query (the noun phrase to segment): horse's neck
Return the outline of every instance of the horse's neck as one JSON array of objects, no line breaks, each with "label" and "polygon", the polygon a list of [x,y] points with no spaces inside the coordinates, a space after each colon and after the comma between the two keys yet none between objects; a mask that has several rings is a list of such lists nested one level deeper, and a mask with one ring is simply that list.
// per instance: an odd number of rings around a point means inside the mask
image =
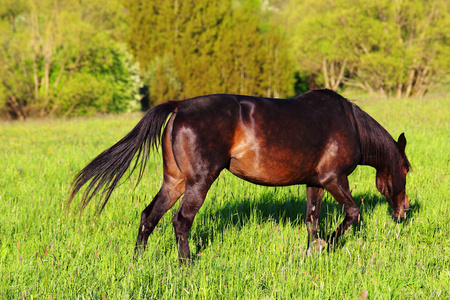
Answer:
[{"label": "horse's neck", "polygon": [[394,145],[383,145],[378,142],[373,138],[369,138],[364,141],[366,143],[361,146],[362,161],[361,165],[368,165],[373,167],[380,173],[391,173],[394,168],[393,165],[395,158],[396,153],[393,149]]},{"label": "horse's neck", "polygon": [[370,166],[376,169],[377,173],[386,173],[391,171],[392,169],[391,164],[379,160],[374,157],[370,156],[368,158],[364,159],[363,160],[361,164]]}]

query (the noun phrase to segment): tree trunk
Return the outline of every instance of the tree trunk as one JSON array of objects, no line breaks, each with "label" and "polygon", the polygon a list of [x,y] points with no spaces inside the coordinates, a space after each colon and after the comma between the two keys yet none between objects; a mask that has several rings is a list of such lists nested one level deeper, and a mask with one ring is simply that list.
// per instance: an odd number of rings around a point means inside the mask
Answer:
[{"label": "tree trunk", "polygon": [[26,115],[24,114],[20,104],[14,96],[8,96],[7,99],[9,105],[10,105],[14,112],[17,116],[18,119],[22,121],[26,119]]},{"label": "tree trunk", "polygon": [[329,77],[327,67],[327,63],[326,58],[323,58],[322,63],[322,68],[324,79],[325,88],[331,88],[329,80]]}]

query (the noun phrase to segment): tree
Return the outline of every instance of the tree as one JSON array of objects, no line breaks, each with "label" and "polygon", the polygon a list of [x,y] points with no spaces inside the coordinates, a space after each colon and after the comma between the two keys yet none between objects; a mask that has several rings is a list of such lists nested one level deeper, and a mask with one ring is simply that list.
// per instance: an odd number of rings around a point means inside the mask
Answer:
[{"label": "tree", "polygon": [[[134,76],[134,72],[130,57],[117,39],[122,38],[124,31],[124,22],[117,2],[103,0],[92,2],[49,0],[32,1],[1,0],[0,27],[2,34],[0,41],[0,94],[5,100],[0,102],[2,110],[13,117],[23,119],[30,116],[69,115],[97,110],[104,111],[123,111],[136,93],[137,89]],[[91,101],[82,101],[75,86],[83,87],[84,95],[90,94]],[[92,101],[106,104],[91,106],[97,109],[77,109],[83,103],[92,103]],[[105,90],[111,90],[109,99],[105,100]],[[132,86],[134,90],[124,87],[125,84]]]},{"label": "tree", "polygon": [[261,29],[261,1],[221,1],[215,0],[163,1],[159,0],[147,1],[124,1],[128,12],[131,32],[129,42],[131,51],[140,65],[143,76],[148,85],[151,102],[155,104],[170,99],[183,99],[203,94],[218,93],[236,93],[266,96],[285,96],[291,92],[291,74],[281,72],[290,62],[288,52],[283,47],[285,37],[280,30],[272,29],[269,34]]},{"label": "tree", "polygon": [[346,0],[310,0],[300,1],[292,0],[289,13],[292,41],[302,71],[316,75],[316,80],[326,87],[333,88],[340,86],[355,86],[374,94],[386,97],[395,95],[399,97],[408,96],[422,96],[437,84],[444,80],[449,66],[449,17],[448,2],[443,0],[426,1],[410,0],[399,1],[377,0],[369,2],[357,2]]},{"label": "tree", "polygon": [[281,28],[272,26],[267,33],[263,42],[265,54],[265,64],[263,65],[264,71],[263,73],[264,77],[264,82],[263,86],[266,90],[266,95],[264,96],[277,98],[292,94],[293,84],[293,75],[294,71],[293,64],[289,50],[286,34]]}]

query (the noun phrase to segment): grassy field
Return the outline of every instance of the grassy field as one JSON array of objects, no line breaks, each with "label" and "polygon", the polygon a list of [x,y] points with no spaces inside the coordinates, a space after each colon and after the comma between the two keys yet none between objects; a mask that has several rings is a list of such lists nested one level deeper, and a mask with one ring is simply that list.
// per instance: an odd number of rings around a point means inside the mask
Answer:
[{"label": "grassy field", "polygon": [[[412,207],[405,222],[394,222],[388,203],[376,190],[374,169],[359,166],[349,178],[353,195],[361,209],[361,220],[344,236],[342,245],[329,253],[306,255],[307,232],[304,223],[306,199],[304,186],[272,188],[249,184],[224,171],[212,187],[194,223],[190,243],[195,262],[189,267],[179,266],[171,221],[172,211],[168,212],[151,237],[146,252],[136,261],[131,260],[141,211],[157,192],[162,181],[161,160],[158,155],[148,167],[140,185],[134,189],[135,177],[126,182],[115,191],[104,212],[99,217],[94,214],[95,202],[80,217],[73,208],[70,214],[65,213],[65,203],[73,176],[95,156],[118,140],[136,124],[140,115],[111,116],[87,119],[36,121],[0,124],[0,298],[9,299],[335,299],[403,299],[450,298],[450,102],[445,95],[418,100],[362,101],[358,104],[381,123],[396,138],[404,130],[408,143],[406,151],[413,168],[407,179],[407,191]],[[321,235],[330,231],[342,220],[341,207],[326,193],[322,210]]]}]

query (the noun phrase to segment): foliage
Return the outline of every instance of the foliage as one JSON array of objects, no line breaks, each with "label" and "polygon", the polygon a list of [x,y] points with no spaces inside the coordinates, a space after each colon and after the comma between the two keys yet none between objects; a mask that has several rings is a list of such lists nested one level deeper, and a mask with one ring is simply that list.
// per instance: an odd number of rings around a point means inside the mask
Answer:
[{"label": "foliage", "polygon": [[425,1],[419,0],[404,0],[400,1],[380,0],[365,2],[357,2],[346,0],[308,0],[304,1],[291,0],[288,15],[291,30],[292,44],[301,69],[309,73],[316,74],[316,80],[326,87],[336,89],[341,86],[355,86],[367,91],[374,95],[403,97],[416,96],[420,97],[448,79],[450,44],[449,25],[450,19],[448,1],[442,0]]},{"label": "foliage", "polygon": [[134,68],[130,57],[118,40],[122,38],[123,21],[120,17],[120,8],[115,1],[92,1],[84,2],[72,0],[65,1],[49,0],[31,1],[1,0],[0,8],[0,28],[2,35],[0,42],[0,89],[2,97],[2,107],[4,112],[21,119],[32,116],[74,115],[91,111],[104,111],[113,112],[126,110],[128,103],[134,98],[137,89]]},{"label": "foliage", "polygon": [[52,111],[67,116],[93,113],[98,112],[122,112],[127,110],[130,106],[130,101],[136,96],[139,84],[138,70],[132,61],[131,55],[124,50],[124,47],[116,44],[104,49],[96,49],[85,54],[85,63],[80,64],[79,71],[66,78],[61,87],[57,92],[59,96],[54,99]]},{"label": "foliage", "polygon": [[157,103],[170,99],[183,99],[203,94],[218,93],[234,93],[278,97],[290,94],[292,86],[291,63],[285,37],[281,28],[272,24],[268,32],[261,31],[263,19],[260,1],[211,1],[207,0],[195,1],[148,1],[142,2],[137,0],[123,2],[129,13],[130,33],[129,43],[133,53],[143,70],[144,78],[149,86],[151,103]]}]

